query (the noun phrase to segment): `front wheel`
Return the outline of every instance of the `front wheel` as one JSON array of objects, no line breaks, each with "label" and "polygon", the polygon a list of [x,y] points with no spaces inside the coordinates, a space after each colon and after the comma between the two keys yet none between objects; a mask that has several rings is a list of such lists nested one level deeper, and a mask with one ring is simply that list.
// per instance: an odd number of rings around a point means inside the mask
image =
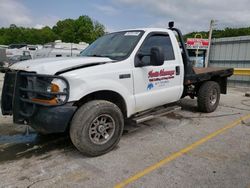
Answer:
[{"label": "front wheel", "polygon": [[119,141],[123,131],[124,123],[123,116],[121,110],[114,104],[110,102],[102,100],[95,100],[87,103],[80,107],[73,117],[70,128],[70,136],[73,143],[79,151],[86,155],[91,156],[98,156],[106,153],[110,151],[117,145]]},{"label": "front wheel", "polygon": [[215,111],[219,103],[220,97],[220,87],[218,83],[213,81],[208,81],[204,83],[203,83],[200,88],[198,92],[198,107],[199,111],[203,112],[207,112],[207,113]]}]

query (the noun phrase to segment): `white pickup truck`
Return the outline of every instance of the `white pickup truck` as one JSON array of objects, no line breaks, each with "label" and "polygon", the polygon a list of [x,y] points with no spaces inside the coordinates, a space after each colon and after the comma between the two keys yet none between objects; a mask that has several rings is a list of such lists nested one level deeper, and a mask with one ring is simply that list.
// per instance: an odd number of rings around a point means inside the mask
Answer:
[{"label": "white pickup truck", "polygon": [[[1,106],[3,115],[13,115],[14,123],[27,124],[42,133],[56,133],[68,131],[74,145],[83,153],[90,156],[98,156],[111,150],[118,144],[124,128],[124,121],[128,119],[140,122],[173,110],[173,103],[186,96],[198,97],[198,109],[204,112],[212,112],[217,108],[221,93],[226,94],[227,86],[227,78],[233,74],[233,69],[209,68],[193,68],[190,62],[180,30],[173,27],[174,23],[170,22],[169,29],[147,28],[121,31],[108,34],[98,39],[81,52],[81,57],[71,58],[55,58],[23,61],[13,65],[6,71],[3,89]],[[158,114],[156,109],[163,105]]]}]

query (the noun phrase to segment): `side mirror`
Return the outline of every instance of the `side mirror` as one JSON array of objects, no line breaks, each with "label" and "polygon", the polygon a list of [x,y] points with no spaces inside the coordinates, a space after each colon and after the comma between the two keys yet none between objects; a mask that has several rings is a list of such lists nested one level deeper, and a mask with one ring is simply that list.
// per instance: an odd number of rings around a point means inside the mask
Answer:
[{"label": "side mirror", "polygon": [[164,64],[164,58],[165,60],[164,54],[162,48],[158,47],[153,47],[152,49],[151,47],[150,64],[154,66],[160,66]]}]

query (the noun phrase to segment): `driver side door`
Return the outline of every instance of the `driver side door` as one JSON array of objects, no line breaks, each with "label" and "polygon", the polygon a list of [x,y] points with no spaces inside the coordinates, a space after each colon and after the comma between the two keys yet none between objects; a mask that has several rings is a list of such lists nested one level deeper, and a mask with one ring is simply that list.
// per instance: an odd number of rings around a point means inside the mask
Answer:
[{"label": "driver side door", "polygon": [[179,100],[183,87],[181,76],[181,72],[183,69],[179,66],[183,66],[176,60],[170,36],[166,33],[152,33],[148,35],[137,53],[138,54],[150,54],[151,47],[162,47],[164,54],[164,64],[160,66],[154,66],[150,65],[150,56],[145,56],[140,60],[136,54],[135,61],[135,68],[133,69],[134,81],[134,93],[136,104],[136,112],[138,112],[169,103]]}]

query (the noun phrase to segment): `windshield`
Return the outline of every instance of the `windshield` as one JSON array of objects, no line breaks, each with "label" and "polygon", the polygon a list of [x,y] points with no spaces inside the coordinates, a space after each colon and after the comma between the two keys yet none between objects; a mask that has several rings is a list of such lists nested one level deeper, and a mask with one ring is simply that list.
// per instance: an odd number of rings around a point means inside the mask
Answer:
[{"label": "windshield", "polygon": [[144,31],[140,31],[136,30],[138,31],[127,31],[119,32],[108,34],[98,39],[89,46],[84,50],[81,52],[81,56],[85,56],[104,57],[108,57],[112,59],[120,60],[124,59],[129,56],[140,39]]}]

